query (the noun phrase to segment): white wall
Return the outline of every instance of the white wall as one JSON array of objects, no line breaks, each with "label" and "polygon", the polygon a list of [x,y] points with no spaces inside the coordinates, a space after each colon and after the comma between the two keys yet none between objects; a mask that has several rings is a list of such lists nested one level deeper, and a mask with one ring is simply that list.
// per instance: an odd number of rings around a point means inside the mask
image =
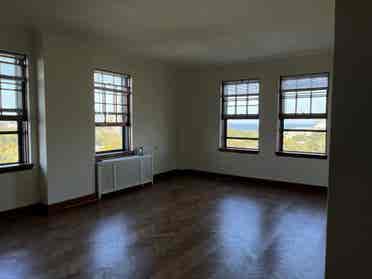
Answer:
[{"label": "white wall", "polygon": [[[278,96],[279,79],[281,75],[286,75],[325,72],[332,72],[332,55],[326,53],[322,54],[312,55],[275,60],[271,62],[266,62],[238,65],[229,65],[221,67],[208,67],[197,70],[178,71],[179,78],[178,87],[179,110],[178,114],[183,116],[178,133],[179,168],[186,169],[194,169],[227,174],[307,184],[324,186],[328,186],[328,160],[298,158],[280,157],[275,155],[277,142]],[[261,80],[260,112],[261,116],[260,127],[260,140],[261,150],[259,154],[247,154],[222,152],[218,151],[219,138],[220,84],[223,80],[245,79],[243,78],[257,78]]]},{"label": "white wall", "polygon": [[37,136],[37,132],[36,95],[34,74],[35,66],[35,62],[33,59],[33,43],[31,34],[28,33],[23,30],[8,27],[0,30],[0,50],[11,51],[29,55],[30,61],[30,78],[29,82],[30,90],[30,103],[31,113],[30,117],[31,121],[31,125],[32,147],[31,145],[32,160],[35,165],[34,169],[31,170],[0,174],[0,211],[26,206],[38,202],[40,198],[39,193],[38,175]]},{"label": "white wall", "polygon": [[146,150],[154,153],[154,161],[155,173],[164,172],[175,168],[176,144],[175,122],[173,112],[174,108],[173,73],[169,68],[156,62],[139,60],[124,56],[125,50],[121,50],[96,42],[66,38],[61,36],[43,35],[42,44],[44,49],[46,94],[44,99],[45,103],[46,157],[47,166],[46,171],[47,195],[47,203],[51,204],[78,197],[95,193],[94,103],[93,84],[93,71],[97,68],[116,72],[129,73],[133,78],[133,142],[135,146],[144,145]]}]

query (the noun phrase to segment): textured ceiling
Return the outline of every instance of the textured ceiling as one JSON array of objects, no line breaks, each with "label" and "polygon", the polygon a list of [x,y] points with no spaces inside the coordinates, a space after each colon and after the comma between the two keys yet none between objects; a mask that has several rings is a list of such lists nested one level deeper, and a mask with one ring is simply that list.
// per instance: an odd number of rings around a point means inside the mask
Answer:
[{"label": "textured ceiling", "polygon": [[334,0],[232,0],[228,1],[210,0],[190,0],[186,1],[168,0],[160,0],[154,1],[142,0],[13,0],[1,4],[0,15],[0,24],[15,24],[35,29],[64,30],[91,35],[101,39],[114,40],[122,47],[142,55],[173,62],[204,63],[227,63],[239,61],[247,61],[260,58],[332,49],[334,32]]}]

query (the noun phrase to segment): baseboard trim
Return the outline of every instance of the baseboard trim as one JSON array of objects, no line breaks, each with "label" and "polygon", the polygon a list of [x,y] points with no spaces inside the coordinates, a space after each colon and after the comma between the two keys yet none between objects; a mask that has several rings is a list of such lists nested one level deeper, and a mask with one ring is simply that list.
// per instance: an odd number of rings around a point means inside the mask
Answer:
[{"label": "baseboard trim", "polygon": [[328,187],[321,185],[315,185],[293,182],[288,182],[284,181],[267,179],[263,178],[246,177],[235,175],[218,173],[201,170],[186,169],[184,170],[177,170],[177,175],[195,175],[205,177],[205,178],[216,179],[232,180],[249,183],[262,184],[273,186],[288,187],[299,186],[303,187],[307,187],[310,189],[314,189],[314,187],[320,189],[327,191]]},{"label": "baseboard trim", "polygon": [[240,176],[236,175],[226,174],[201,170],[191,169],[176,169],[161,173],[154,175],[154,181],[157,182],[162,180],[176,177],[181,175],[185,176],[186,175],[195,175],[202,176],[207,178],[216,179],[223,179],[238,180],[242,182],[253,183],[257,184],[257,183],[269,185],[274,185],[284,187],[291,187],[296,186],[309,187],[310,189],[314,189],[314,187],[327,191],[328,187],[323,185],[305,184],[306,183],[289,182],[262,178],[248,177]]},{"label": "baseboard trim", "polygon": [[17,208],[4,211],[0,212],[0,218],[11,218],[9,219],[17,218],[21,217],[34,215],[38,215],[42,214],[43,209],[43,205],[40,203],[36,203],[30,205]]},{"label": "baseboard trim", "polygon": [[159,173],[154,175],[154,182],[160,181],[164,179],[168,179],[172,177],[174,177],[183,173],[183,170],[173,169],[174,170],[165,171],[167,172]]},{"label": "baseboard trim", "polygon": [[127,188],[112,192],[103,194],[102,195],[101,199],[107,199],[114,198],[121,195],[135,192],[143,190],[148,187],[150,187],[154,184],[150,182],[149,183],[141,184],[133,186]]},{"label": "baseboard trim", "polygon": [[49,205],[44,205],[44,212],[49,215],[51,214],[55,214],[59,212],[63,211],[67,209],[78,207],[98,202],[98,198],[96,193],[95,193],[93,194],[92,194],[76,198],[53,204]]}]

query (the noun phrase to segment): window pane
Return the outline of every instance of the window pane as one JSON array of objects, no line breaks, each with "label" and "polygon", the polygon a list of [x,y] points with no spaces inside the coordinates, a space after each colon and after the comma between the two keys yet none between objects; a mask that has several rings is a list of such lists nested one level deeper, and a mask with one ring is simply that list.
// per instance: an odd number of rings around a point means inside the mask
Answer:
[{"label": "window pane", "polygon": [[235,106],[236,100],[236,98],[234,97],[225,97],[225,103],[229,106]]},{"label": "window pane", "polygon": [[1,89],[11,90],[15,90],[20,91],[22,90],[22,83],[20,81],[11,79],[3,78],[1,78],[0,81],[0,85]]},{"label": "window pane", "polygon": [[104,152],[123,149],[123,128],[121,127],[96,127],[96,152]]},{"label": "window pane", "polygon": [[116,104],[121,105],[123,104],[123,96],[119,95],[117,95],[116,98]]},{"label": "window pane", "polygon": [[286,113],[290,113],[294,114],[296,111],[296,100],[294,99],[286,99],[284,103],[284,107],[283,112]]},{"label": "window pane", "polygon": [[1,55],[0,58],[0,62],[4,62],[11,63],[15,64],[16,62],[16,58],[8,56]]},{"label": "window pane", "polygon": [[224,95],[235,95],[236,93],[236,86],[233,84],[227,84],[225,85],[224,86]]},{"label": "window pane", "polygon": [[95,117],[95,122],[98,123],[104,123],[105,118],[104,115],[105,114],[96,114]]},{"label": "window pane", "polygon": [[289,132],[285,131],[283,134],[283,151],[285,152],[316,153],[321,154],[325,154],[326,150],[326,132]]},{"label": "window pane", "polygon": [[236,102],[236,98],[234,97],[229,97],[225,98],[225,113],[231,115],[235,114],[236,113],[235,108]]},{"label": "window pane", "polygon": [[115,112],[114,109],[114,105],[110,104],[106,104],[106,113],[114,113]]},{"label": "window pane", "polygon": [[102,95],[96,92],[95,97],[95,103],[102,103],[103,102]]},{"label": "window pane", "polygon": [[98,113],[102,113],[103,111],[102,104],[95,104],[95,112]]},{"label": "window pane", "polygon": [[0,121],[0,132],[16,132],[17,130],[17,122],[15,121]]},{"label": "window pane", "polygon": [[112,94],[106,94],[106,103],[109,104],[114,104],[114,95]]},{"label": "window pane", "polygon": [[245,81],[236,81],[226,82],[225,81],[223,91],[224,89],[224,95],[240,95],[255,94],[259,94],[260,86],[260,85],[259,81],[255,81],[247,80]]},{"label": "window pane", "polygon": [[[233,114],[242,115],[255,115],[259,113],[259,97],[252,94],[259,94],[259,82],[246,80],[248,81],[240,81],[225,83],[224,86],[224,95],[223,99],[225,107],[224,113],[228,115],[235,115]],[[237,96],[230,96],[232,95],[239,95]]]},{"label": "window pane", "polygon": [[235,112],[239,115],[240,114],[247,114],[247,106],[237,106],[237,112]]},{"label": "window pane", "polygon": [[22,67],[18,65],[15,65],[3,63],[0,62],[0,74],[2,75],[16,77],[21,77],[22,75]]},{"label": "window pane", "polygon": [[298,92],[297,97],[297,113],[300,114],[310,113],[310,95],[312,95],[308,92]]},{"label": "window pane", "polygon": [[258,114],[259,112],[259,101],[258,96],[249,96],[248,99],[248,111],[247,113],[251,115]]},{"label": "window pane", "polygon": [[114,84],[118,86],[121,86],[123,81],[123,79],[119,76],[115,76],[114,79]]},{"label": "window pane", "polygon": [[283,97],[283,112],[286,113],[295,113],[296,111],[296,92],[286,92],[285,94],[284,92],[282,99]]},{"label": "window pane", "polygon": [[288,119],[284,120],[284,129],[288,129],[305,130],[326,130],[326,120],[324,119]]},{"label": "window pane", "polygon": [[107,87],[107,85],[112,85],[113,83],[113,76],[111,74],[105,73],[102,75],[103,81]]},{"label": "window pane", "polygon": [[[0,110],[3,109],[10,109],[14,110],[18,109],[22,109],[22,87],[20,82],[18,81],[7,79],[0,79]],[[12,111],[14,112],[3,112],[3,115],[9,115],[9,113],[11,113],[11,115],[17,115],[17,111]]]},{"label": "window pane", "polygon": [[311,88],[311,78],[309,78],[305,77],[307,78],[301,78],[297,79],[297,88]]},{"label": "window pane", "polygon": [[[313,90],[315,91],[310,90],[292,91],[288,91],[282,92],[282,104],[283,112],[288,114],[292,113],[303,114],[307,114],[314,113],[319,114],[326,113],[327,95],[327,90]],[[328,78],[323,77],[319,77],[312,80],[312,87],[315,79],[316,83],[317,82],[316,86],[328,84]],[[292,86],[294,84],[290,84],[286,87]],[[289,82],[288,79],[287,81],[283,81],[283,83]],[[291,88],[294,89],[299,89],[297,88]]]},{"label": "window pane", "polygon": [[116,121],[116,114],[107,114],[106,117],[106,122],[109,123],[115,123]]},{"label": "window pane", "polygon": [[312,88],[315,88],[328,87],[328,77],[324,76],[319,76],[321,77],[314,77],[312,80]]},{"label": "window pane", "polygon": [[326,91],[324,90],[322,91],[315,91],[313,92],[312,101],[312,113],[326,113],[326,101],[327,103],[326,95]]},{"label": "window pane", "polygon": [[1,90],[1,102],[2,108],[7,109],[16,109],[17,107],[17,100],[16,95],[14,91],[5,90]]},{"label": "window pane", "polygon": [[297,88],[297,84],[296,79],[283,79],[282,82],[282,89],[284,90],[295,89]]},{"label": "window pane", "polygon": [[235,106],[228,106],[227,109],[227,113],[228,115],[232,115],[235,114]]},{"label": "window pane", "polygon": [[237,94],[241,95],[248,94],[248,84],[246,83],[241,83],[236,85],[237,89]]},{"label": "window pane", "polygon": [[10,135],[4,134],[0,134],[0,164],[4,164],[17,163],[19,162],[18,139],[18,135],[16,134],[8,134]]},{"label": "window pane", "polygon": [[299,76],[295,76],[282,79],[282,83],[281,85],[283,90],[302,89],[308,88],[306,89],[315,88],[328,87],[328,75],[324,74],[315,74],[317,75]]},{"label": "window pane", "polygon": [[228,120],[227,121],[227,137],[233,137],[254,138],[258,138],[259,134],[259,120],[253,119],[246,119],[240,120],[242,119],[234,120],[230,119]]},{"label": "window pane", "polygon": [[123,113],[124,111],[123,112],[124,108],[124,107],[120,105],[116,105],[115,108],[116,113]]},{"label": "window pane", "polygon": [[259,82],[252,82],[248,84],[249,88],[249,94],[259,94]]},{"label": "window pane", "polygon": [[258,145],[258,140],[232,139],[227,139],[226,146],[228,148],[248,149],[253,149],[257,150],[259,146]]},{"label": "window pane", "polygon": [[250,115],[254,115],[259,113],[258,105],[249,105],[248,108],[248,114]]},{"label": "window pane", "polygon": [[98,83],[102,83],[102,73],[96,72],[94,74],[94,82]]},{"label": "window pane", "polygon": [[237,104],[237,106],[246,106],[248,101],[248,98],[245,96],[240,96],[236,98]]}]

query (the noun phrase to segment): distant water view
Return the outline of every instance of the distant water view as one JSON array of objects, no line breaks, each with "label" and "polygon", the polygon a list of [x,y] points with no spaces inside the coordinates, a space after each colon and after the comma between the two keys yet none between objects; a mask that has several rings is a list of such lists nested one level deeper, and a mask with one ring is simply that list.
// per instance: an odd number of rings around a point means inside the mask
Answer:
[{"label": "distant water view", "polygon": [[251,130],[256,130],[258,126],[258,124],[256,123],[246,122],[240,123],[242,122],[230,122],[228,126],[229,129],[240,130],[244,131]]},{"label": "distant water view", "polygon": [[[297,120],[289,120],[285,122],[285,128],[288,129],[324,129],[325,127],[325,122],[324,120],[314,119],[308,119],[304,120],[300,119],[295,119]],[[258,126],[258,121],[240,120],[238,121],[230,121],[228,126],[230,129],[246,131],[249,130],[257,130]]]}]

